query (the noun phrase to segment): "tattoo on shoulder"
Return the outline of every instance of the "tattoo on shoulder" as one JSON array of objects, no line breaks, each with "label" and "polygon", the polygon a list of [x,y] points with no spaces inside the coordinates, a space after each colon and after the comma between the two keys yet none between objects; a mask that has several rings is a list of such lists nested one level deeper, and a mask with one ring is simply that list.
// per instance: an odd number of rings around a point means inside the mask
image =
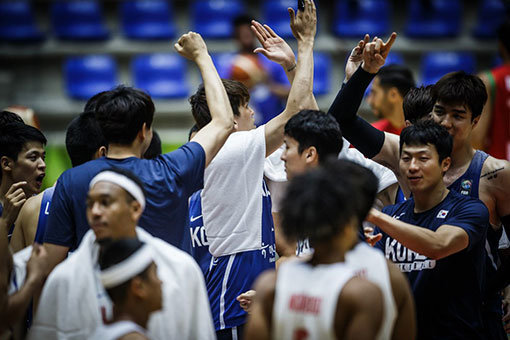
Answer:
[{"label": "tattoo on shoulder", "polygon": [[501,168],[496,169],[488,172],[484,174],[481,176],[479,177],[482,178],[487,177],[487,180],[489,180],[497,178],[499,172],[506,168],[505,167],[501,167]]}]

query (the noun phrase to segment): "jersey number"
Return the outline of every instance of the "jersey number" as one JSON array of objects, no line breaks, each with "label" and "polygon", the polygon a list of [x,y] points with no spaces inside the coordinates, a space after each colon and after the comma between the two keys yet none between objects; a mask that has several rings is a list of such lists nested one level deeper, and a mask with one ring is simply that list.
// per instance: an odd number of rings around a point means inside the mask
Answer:
[{"label": "jersey number", "polygon": [[300,328],[295,330],[293,336],[293,340],[304,340],[308,338],[309,334],[307,330],[303,328]]}]

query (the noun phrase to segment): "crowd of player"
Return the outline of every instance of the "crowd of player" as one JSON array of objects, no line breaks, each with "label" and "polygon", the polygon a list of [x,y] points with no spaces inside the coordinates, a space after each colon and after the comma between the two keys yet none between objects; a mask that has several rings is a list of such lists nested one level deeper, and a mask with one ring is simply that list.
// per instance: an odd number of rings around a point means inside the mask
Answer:
[{"label": "crowd of player", "polygon": [[[284,111],[256,128],[248,90],[241,82],[220,79],[201,35],[191,32],[183,35],[174,46],[178,53],[196,64],[204,82],[189,100],[195,123],[188,142],[175,151],[163,154],[152,129],[155,107],[149,95],[139,90],[123,86],[95,95],[67,128],[66,147],[74,167],[62,173],[55,186],[40,192],[45,172],[45,135],[7,110],[0,115],[0,333],[2,338],[33,339],[507,339],[510,298],[504,294],[510,281],[507,259],[499,254],[505,227],[510,232],[510,164],[471,147],[471,137],[487,100],[486,86],[477,76],[456,72],[444,76],[433,86],[416,88],[410,72],[402,67],[382,68],[396,38],[394,32],[387,41],[366,36],[353,49],[346,66],[346,78],[327,113],[319,110],[313,94],[313,51],[317,19],[314,1],[304,0],[304,10],[289,10],[291,30],[297,41],[298,56],[269,26],[253,21],[251,28],[261,44],[257,51],[282,67],[291,85]],[[376,124],[382,132],[356,115],[364,94],[374,77],[369,103],[386,120]]]}]

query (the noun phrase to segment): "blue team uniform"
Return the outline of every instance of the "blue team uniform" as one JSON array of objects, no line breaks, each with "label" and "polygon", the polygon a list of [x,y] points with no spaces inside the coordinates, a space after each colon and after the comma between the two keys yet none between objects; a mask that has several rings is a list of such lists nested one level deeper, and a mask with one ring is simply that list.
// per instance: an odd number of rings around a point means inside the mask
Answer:
[{"label": "blue team uniform", "polygon": [[399,220],[435,231],[442,225],[450,225],[462,228],[469,235],[469,244],[467,248],[457,253],[438,260],[430,259],[407,248],[377,228],[375,233],[382,232],[383,238],[375,245],[384,252],[386,257],[397,265],[407,276],[410,282],[416,305],[418,332],[418,339],[486,339],[481,311],[486,273],[485,269],[486,261],[485,244],[489,218],[488,210],[481,201],[450,191],[446,198],[435,207],[425,212],[414,213],[414,198],[410,198],[405,202],[383,208],[383,212]]},{"label": "blue team uniform", "polygon": [[209,253],[207,237],[206,237],[202,214],[201,201],[201,190],[199,190],[190,197],[189,204],[190,229],[191,243],[191,254],[199,265],[205,277],[210,265],[212,255]]},{"label": "blue team uniform", "polygon": [[44,242],[65,246],[75,249],[89,228],[86,217],[86,198],[89,188],[89,182],[96,174],[105,169],[115,167],[131,171],[144,183],[144,187],[147,193],[145,209],[139,221],[139,226],[154,236],[162,239],[186,252],[191,253],[191,242],[189,230],[188,209],[188,198],[195,192],[203,187],[203,180],[205,164],[205,153],[202,147],[196,142],[189,142],[173,152],[167,153],[150,160],[133,157],[122,159],[112,159],[104,157],[88,162],[64,172],[58,180],[53,197]]},{"label": "blue team uniform", "polygon": [[50,187],[43,192],[43,196],[41,202],[37,228],[34,242],[41,244],[44,242],[44,236],[47,224],[49,214],[49,210],[54,191],[55,187]]},{"label": "blue team uniform", "polygon": [[267,269],[275,269],[276,254],[274,228],[271,210],[271,198],[265,182],[263,182],[262,225],[262,248],[257,250],[242,252],[230,255],[227,255],[216,258],[211,256],[209,267],[206,274],[206,284],[210,301],[215,329],[219,330],[231,328],[243,325],[246,321],[246,312],[243,311],[236,299],[237,296],[253,288],[253,284],[258,275]]}]

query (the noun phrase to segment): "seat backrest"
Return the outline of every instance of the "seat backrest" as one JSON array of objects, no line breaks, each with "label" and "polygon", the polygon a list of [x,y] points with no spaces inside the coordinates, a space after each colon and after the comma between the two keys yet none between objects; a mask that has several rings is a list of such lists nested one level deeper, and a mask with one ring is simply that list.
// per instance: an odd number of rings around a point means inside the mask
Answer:
[{"label": "seat backrest", "polygon": [[240,1],[236,0],[196,0],[192,6],[192,18],[194,29],[204,37],[209,38],[230,38],[233,34],[233,27],[232,23],[236,16],[240,15],[243,11],[244,7]]},{"label": "seat backrest", "polygon": [[444,75],[451,72],[463,70],[467,73],[471,73],[475,72],[475,59],[472,54],[465,52],[430,52],[423,57],[422,64],[422,79],[424,84],[433,84]]}]

